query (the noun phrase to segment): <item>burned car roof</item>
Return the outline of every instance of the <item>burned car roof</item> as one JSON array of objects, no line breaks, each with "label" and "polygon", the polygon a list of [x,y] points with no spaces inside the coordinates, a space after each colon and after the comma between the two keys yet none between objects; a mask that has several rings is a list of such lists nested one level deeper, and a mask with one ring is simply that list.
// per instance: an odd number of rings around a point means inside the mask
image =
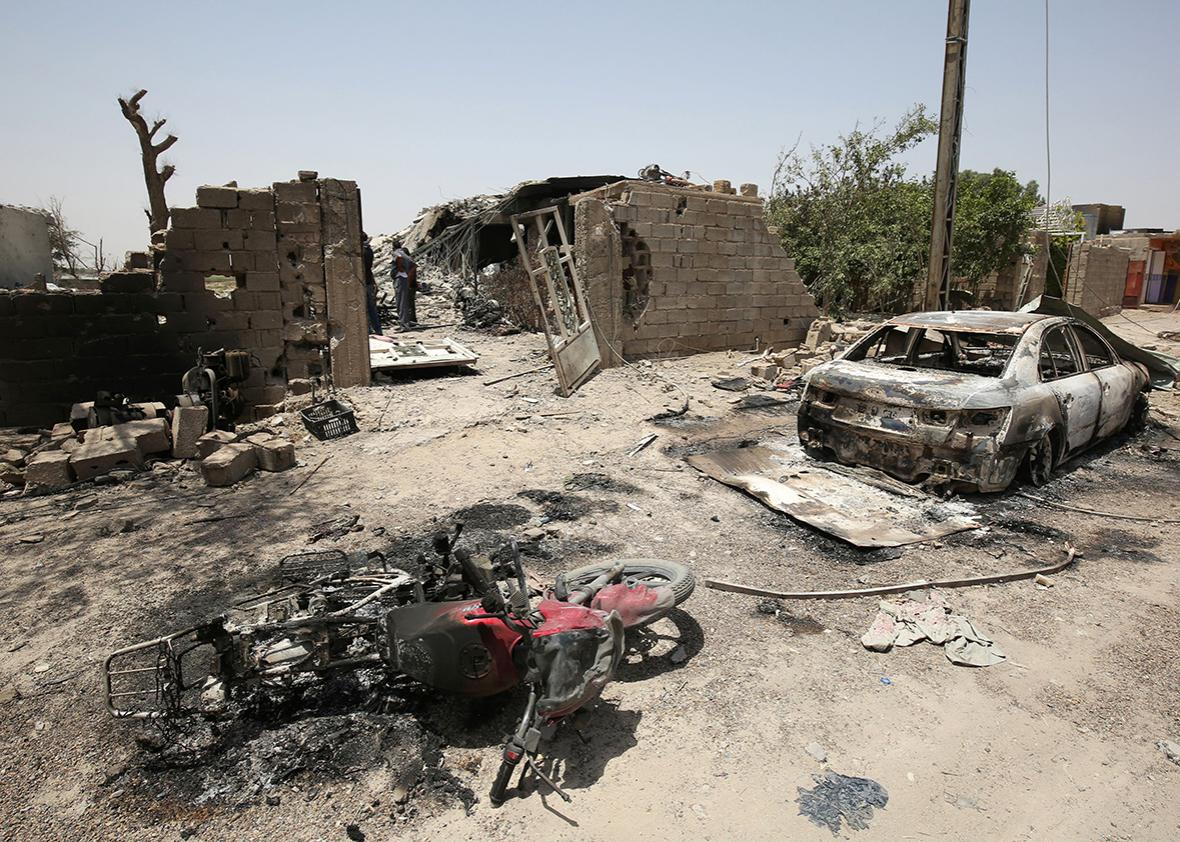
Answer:
[{"label": "burned car roof", "polygon": [[1032,324],[1053,316],[1042,314],[1018,312],[980,310],[916,312],[896,316],[885,324],[912,327],[951,329],[959,331],[1021,334]]}]

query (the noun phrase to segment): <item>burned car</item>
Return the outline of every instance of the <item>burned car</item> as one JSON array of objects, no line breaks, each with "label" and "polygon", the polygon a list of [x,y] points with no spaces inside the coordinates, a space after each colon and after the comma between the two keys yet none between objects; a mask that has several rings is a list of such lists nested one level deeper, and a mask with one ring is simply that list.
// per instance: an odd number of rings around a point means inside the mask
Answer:
[{"label": "burned car", "polygon": [[1140,363],[1122,359],[1100,333],[1076,318],[1024,312],[961,311],[913,313],[893,318],[850,348],[839,358],[810,371],[798,413],[799,438],[808,449],[832,454],[842,463],[872,466],[902,480],[989,492],[1005,489],[1023,467],[1033,485],[1043,484],[1062,460],[1125,428],[1145,424],[1150,372]]}]

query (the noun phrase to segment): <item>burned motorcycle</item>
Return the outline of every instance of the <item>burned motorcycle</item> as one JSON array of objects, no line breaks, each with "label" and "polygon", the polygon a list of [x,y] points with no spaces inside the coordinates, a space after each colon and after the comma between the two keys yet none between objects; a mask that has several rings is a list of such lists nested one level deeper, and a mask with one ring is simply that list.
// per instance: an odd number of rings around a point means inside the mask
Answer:
[{"label": "burned motorcycle", "polygon": [[285,558],[280,564],[284,585],[241,602],[208,623],[119,650],[106,658],[105,683],[107,706],[113,716],[146,719],[224,715],[235,694],[260,686],[281,687],[312,674],[344,669],[381,668],[407,676],[437,689],[472,697],[493,696],[525,682],[530,689],[520,726],[508,741],[489,799],[501,804],[513,773],[522,761],[567,801],[568,797],[533,761],[540,743],[560,721],[596,698],[611,678],[623,654],[625,629],[656,621],[690,596],[696,582],[689,568],[673,562],[637,559],[590,565],[559,575],[552,586],[540,590],[535,605],[514,540],[507,558],[474,557],[456,545],[460,529],[435,537],[436,560],[419,559],[417,576],[390,566],[381,554],[308,553]]}]

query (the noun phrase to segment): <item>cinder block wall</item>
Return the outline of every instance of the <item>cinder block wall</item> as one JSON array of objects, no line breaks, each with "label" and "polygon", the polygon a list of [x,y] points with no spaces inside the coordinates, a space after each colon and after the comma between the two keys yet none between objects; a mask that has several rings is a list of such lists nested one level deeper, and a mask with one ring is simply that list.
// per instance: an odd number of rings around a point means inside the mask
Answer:
[{"label": "cinder block wall", "polygon": [[1082,242],[1072,247],[1066,275],[1067,283],[1065,298],[1070,304],[1081,307],[1095,316],[1109,315],[1120,311],[1126,284],[1129,254],[1125,249],[1101,246],[1093,242]]},{"label": "cinder block wall", "polygon": [[[722,349],[797,345],[819,312],[789,257],[766,225],[762,201],[757,197],[676,188],[645,181],[623,181],[571,198],[575,207],[576,257],[598,323],[600,343],[607,340],[626,358],[691,354]],[[614,355],[603,348],[604,359]]]},{"label": "cinder block wall", "polygon": [[48,425],[65,419],[72,402],[92,400],[99,389],[123,393],[134,399],[166,401],[179,391],[182,372],[193,366],[199,349],[243,348],[256,358],[243,391],[248,403],[264,411],[284,398],[289,379],[321,375],[325,351],[337,386],[368,383],[368,321],[357,324],[355,307],[340,306],[338,315],[328,312],[329,288],[364,295],[363,267],[359,265],[360,211],[356,183],[332,181],[330,201],[338,218],[343,209],[346,222],[330,231],[337,252],[355,250],[358,260],[337,260],[332,271],[325,273],[319,182],[296,181],[255,190],[220,187],[199,187],[196,208],[173,208],[158,275],[150,271],[119,272],[104,279],[101,292],[0,292],[0,426]]}]

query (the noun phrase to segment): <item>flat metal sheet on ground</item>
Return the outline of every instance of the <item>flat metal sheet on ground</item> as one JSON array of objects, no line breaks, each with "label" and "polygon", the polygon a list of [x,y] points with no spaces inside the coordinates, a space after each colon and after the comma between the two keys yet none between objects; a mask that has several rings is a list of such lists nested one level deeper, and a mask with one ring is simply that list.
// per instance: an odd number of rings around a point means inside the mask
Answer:
[{"label": "flat metal sheet on ground", "polygon": [[474,365],[478,360],[478,356],[454,340],[448,338],[440,340],[412,340],[373,335],[369,335],[370,365],[373,370],[417,369],[433,367]]},{"label": "flat metal sheet on ground", "polygon": [[949,503],[931,498],[914,489],[890,489],[891,479],[883,477],[860,478],[825,468],[822,463],[810,458],[799,447],[779,448],[756,446],[688,456],[686,462],[712,478],[748,493],[773,509],[860,547],[890,547],[930,540],[980,526],[972,508],[966,503]]}]

